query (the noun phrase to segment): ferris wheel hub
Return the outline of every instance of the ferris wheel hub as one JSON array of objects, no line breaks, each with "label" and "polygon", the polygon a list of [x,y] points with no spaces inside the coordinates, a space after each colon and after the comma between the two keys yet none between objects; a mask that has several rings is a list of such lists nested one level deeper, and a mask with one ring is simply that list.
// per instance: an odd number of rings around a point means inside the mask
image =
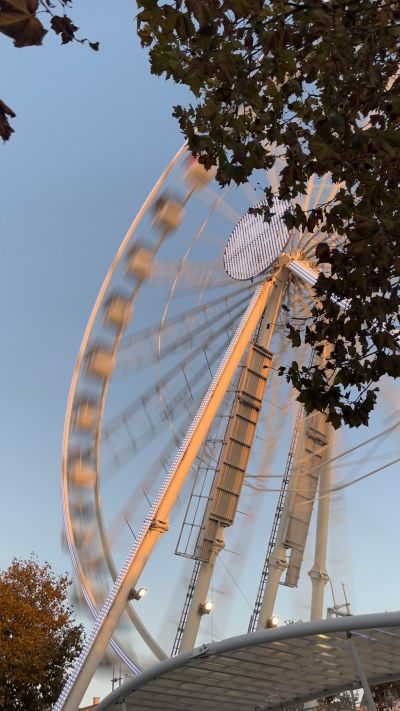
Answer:
[{"label": "ferris wheel hub", "polygon": [[268,271],[276,262],[285,250],[290,238],[289,231],[283,219],[285,213],[289,211],[291,207],[290,202],[273,198],[272,210],[274,211],[271,217],[266,221],[263,211],[269,207],[267,200],[263,200],[252,207],[244,214],[234,228],[227,242],[224,253],[224,267],[227,274],[234,279],[241,280],[253,279]]}]

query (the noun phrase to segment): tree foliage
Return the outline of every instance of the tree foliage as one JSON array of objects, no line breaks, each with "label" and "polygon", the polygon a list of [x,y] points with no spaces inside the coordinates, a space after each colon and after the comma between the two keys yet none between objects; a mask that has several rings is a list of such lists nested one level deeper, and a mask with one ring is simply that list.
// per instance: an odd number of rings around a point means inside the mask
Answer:
[{"label": "tree foliage", "polygon": [[[279,198],[291,200],[303,195],[309,177],[330,174],[332,182],[340,186],[334,200],[305,212],[299,207],[285,217],[288,227],[319,229],[322,237],[334,236],[331,246],[321,243],[316,254],[323,268],[315,289],[317,300],[310,319],[300,326],[291,323],[288,334],[294,344],[302,342],[318,349],[328,343],[332,352],[323,368],[316,360],[312,366],[300,368],[294,361],[286,372],[307,412],[317,409],[325,412],[335,428],[344,422],[354,427],[366,423],[377,398],[377,384],[384,374],[393,378],[400,376],[398,336],[400,257],[400,194],[399,189],[400,127],[399,65],[400,6],[397,0],[173,0],[167,4],[155,0],[138,0],[138,33],[143,47],[149,48],[151,71],[189,87],[195,99],[187,106],[174,106],[174,113],[191,150],[207,168],[215,164],[220,185],[246,182],[256,171],[272,168],[280,155],[286,163],[280,173]],[[265,184],[266,197],[272,206],[272,189]]]},{"label": "tree foliage", "polygon": [[32,557],[26,561],[14,559],[8,569],[0,573],[0,707],[6,711],[47,711],[57,699],[66,680],[68,672],[82,645],[82,627],[74,623],[72,612],[66,601],[68,587],[70,583],[67,575],[55,576],[48,563],[41,565]]},{"label": "tree foliage", "polygon": [[324,697],[318,700],[318,705],[325,707],[329,711],[356,711],[356,700],[357,698],[355,693],[351,691],[344,691],[332,696]]},{"label": "tree foliage", "polygon": [[[88,43],[93,50],[98,50],[100,44],[77,36],[78,28],[66,13],[67,9],[72,5],[72,0],[13,0],[0,0],[0,32],[4,35],[13,40],[14,46],[20,48],[41,45],[45,36],[49,30],[59,35],[62,45],[74,41],[81,43]],[[10,123],[10,119],[15,118],[15,113],[0,99],[0,136],[5,142],[9,139],[14,130]]]},{"label": "tree foliage", "polygon": [[394,681],[390,682],[385,682],[371,687],[371,689],[375,703],[377,707],[378,711],[387,711],[390,709],[397,708],[400,701],[400,681]]}]

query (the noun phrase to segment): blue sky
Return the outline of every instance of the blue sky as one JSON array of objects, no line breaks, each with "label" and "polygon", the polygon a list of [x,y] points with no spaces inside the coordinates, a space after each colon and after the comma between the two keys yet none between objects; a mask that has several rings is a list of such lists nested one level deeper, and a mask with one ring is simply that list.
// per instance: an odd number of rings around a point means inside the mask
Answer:
[{"label": "blue sky", "polygon": [[[15,132],[8,144],[1,146],[0,193],[2,327],[0,424],[2,461],[1,534],[0,565],[5,568],[14,556],[27,557],[33,550],[41,560],[48,559],[58,573],[71,568],[61,545],[60,457],[64,414],[74,362],[90,311],[108,267],[129,224],[154,183],[183,140],[171,115],[171,106],[185,96],[182,89],[151,76],[145,54],[141,51],[135,33],[135,3],[122,0],[112,4],[103,0],[77,2],[71,14],[83,35],[101,42],[98,54],[81,45],[60,47],[57,39],[49,35],[41,48],[15,49],[6,38],[0,38],[0,54],[3,68],[1,98],[16,111]],[[397,471],[393,468],[348,491],[345,498],[346,519],[341,519],[337,557],[343,561],[344,576],[355,613],[397,608],[399,578],[396,562],[398,499]],[[107,689],[99,681],[100,695]]]},{"label": "blue sky", "polygon": [[1,291],[3,295],[2,324],[5,334],[2,358],[2,429],[3,469],[8,496],[2,498],[2,525],[10,534],[7,546],[1,546],[1,562],[4,566],[14,554],[25,556],[33,549],[41,557],[48,557],[59,570],[66,566],[60,555],[59,461],[64,411],[72,368],[90,310],[106,270],[131,219],[177,146],[182,142],[170,112],[171,100],[179,92],[149,76],[147,61],[135,38],[134,3],[119,1],[110,12],[110,3],[91,0],[77,4],[73,15],[83,34],[101,40],[101,50],[98,54],[81,45],[58,47],[58,39],[48,36],[43,47],[15,50],[7,40],[1,39],[2,65],[10,68],[3,76],[2,97],[17,112],[13,140],[1,147],[2,243]]},{"label": "blue sky", "polygon": [[135,38],[135,3],[122,0],[112,4],[103,0],[87,0],[78,3],[71,13],[83,36],[100,41],[101,49],[97,54],[84,45],[60,46],[58,39],[49,34],[40,48],[15,49],[7,38],[0,37],[0,53],[3,70],[1,98],[16,111],[15,133],[9,143],[1,146],[1,275],[3,346],[1,358],[1,405],[2,495],[0,503],[1,538],[0,565],[5,568],[14,556],[27,557],[33,550],[41,560],[47,559],[59,573],[71,566],[61,547],[60,459],[63,423],[70,378],[83,331],[98,290],[122,236],[170,156],[182,142],[169,107],[180,92],[149,75],[147,60]]}]

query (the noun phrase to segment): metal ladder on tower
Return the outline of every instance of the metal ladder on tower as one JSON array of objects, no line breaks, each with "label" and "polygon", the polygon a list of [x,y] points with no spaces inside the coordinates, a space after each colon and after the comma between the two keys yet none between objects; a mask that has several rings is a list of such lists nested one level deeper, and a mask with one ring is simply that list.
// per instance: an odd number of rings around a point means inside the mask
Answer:
[{"label": "metal ladder on tower", "polygon": [[267,581],[269,568],[269,560],[275,545],[277,532],[282,512],[288,484],[292,462],[297,442],[301,419],[305,413],[303,407],[299,407],[287,460],[284,474],[277,504],[274,516],[272,528],[269,540],[265,559],[253,612],[250,619],[248,629],[248,633],[253,632],[256,630]]},{"label": "metal ladder on tower", "polygon": [[[202,562],[202,558],[195,558],[195,549],[192,555],[185,554],[194,559],[194,565],[187,589],[183,606],[172,649],[171,656],[178,654],[189,613],[191,601],[192,600]],[[228,413],[219,414],[216,419],[217,421],[216,427],[214,432],[209,434],[202,448],[203,453],[208,452],[206,459],[200,458],[198,472],[201,468],[205,469],[206,474],[210,471],[215,469],[216,463],[213,465],[214,458],[219,456],[214,453],[220,450],[225,442],[225,438],[221,438],[220,429],[230,418],[230,408],[228,408]],[[201,494],[202,498],[209,500],[210,490],[205,494]],[[237,387],[236,381],[231,391],[235,394]],[[183,554],[178,552],[179,544],[178,540],[177,554]],[[241,372],[242,368],[240,368],[239,373]]]},{"label": "metal ladder on tower", "polygon": [[172,650],[171,656],[175,656],[179,650],[189,611],[191,601],[198,577],[202,560],[195,560],[195,562],[189,583],[183,607],[174,642]]},{"label": "metal ladder on tower", "polygon": [[[201,450],[204,456],[198,457],[198,463],[197,476],[202,468],[203,470],[203,476],[207,476],[210,471],[214,472],[217,462],[220,450],[225,443],[225,437],[221,433],[221,427],[225,434],[226,424],[231,417],[231,412],[230,401],[228,397],[228,405],[225,411],[217,415],[215,428],[209,434]],[[193,550],[193,554],[187,552],[185,543],[181,545],[181,550],[179,550],[181,537],[188,513],[190,507],[188,506],[183,525],[180,533],[176,550],[176,554],[194,559],[194,565],[186,593],[185,600],[183,606],[172,649],[171,656],[178,654],[189,613],[191,601],[192,600],[202,562],[202,558],[196,558],[196,549]],[[212,479],[209,486],[205,494],[202,486],[200,494],[195,494],[192,489],[191,497],[203,498],[209,501]],[[233,396],[237,391],[237,383],[243,368],[240,367],[236,378],[228,392],[229,397]],[[187,524],[191,530],[197,527],[194,521]]]}]

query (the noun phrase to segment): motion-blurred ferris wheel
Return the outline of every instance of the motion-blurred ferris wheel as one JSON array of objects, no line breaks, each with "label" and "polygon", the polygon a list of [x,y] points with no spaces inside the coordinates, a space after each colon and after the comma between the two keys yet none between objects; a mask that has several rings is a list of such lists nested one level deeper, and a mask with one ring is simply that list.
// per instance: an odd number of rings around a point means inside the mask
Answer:
[{"label": "motion-blurred ferris wheel", "polygon": [[[318,228],[312,233],[287,230],[281,216],[291,205],[275,198],[270,222],[248,209],[262,202],[262,194],[250,185],[222,190],[183,146],[162,175],[133,222],[109,270],[88,323],[74,371],[67,410],[63,454],[63,499],[66,538],[80,590],[96,621],[98,632],[104,623],[101,610],[120,610],[114,613],[112,647],[132,673],[156,660],[190,649],[204,639],[222,637],[244,598],[250,610],[241,632],[272,624],[279,583],[292,588],[299,583],[314,503],[318,501],[312,581],[311,617],[324,617],[323,594],[328,577],[326,559],[332,464],[343,455],[333,453],[333,433],[320,413],[305,417],[286,381],[277,375],[278,367],[294,360],[305,364],[313,355],[302,349],[290,350],[285,334],[287,320],[307,318],[313,301],[313,286],[318,275],[314,248],[324,237]],[[302,204],[306,210],[332,199],[339,188],[326,178],[309,180]],[[275,189],[279,176],[271,172],[267,178]],[[246,578],[246,593],[241,584],[241,574]]]}]

